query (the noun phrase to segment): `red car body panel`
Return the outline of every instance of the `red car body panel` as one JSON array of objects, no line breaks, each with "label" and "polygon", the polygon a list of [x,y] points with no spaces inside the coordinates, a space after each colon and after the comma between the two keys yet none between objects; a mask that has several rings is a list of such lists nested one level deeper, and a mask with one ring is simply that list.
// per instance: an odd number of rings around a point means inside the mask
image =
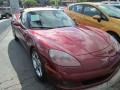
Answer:
[{"label": "red car body panel", "polygon": [[[48,44],[47,46],[49,46],[48,49],[55,49],[67,52],[68,53],[75,57],[77,59],[78,59],[82,66],[80,71],[88,71],[101,68],[102,67],[107,66],[108,62],[103,62],[109,59],[107,58],[110,56],[114,56],[116,53],[115,49],[114,49],[108,35],[100,31],[99,30],[96,35],[96,32],[96,31],[91,30],[82,28],[82,30],[80,30],[81,28],[72,27],[68,27],[66,28],[62,28],[47,30],[41,31],[43,30],[35,30],[29,31],[36,37],[41,41]],[[108,53],[106,52],[109,51],[111,50],[114,52]],[[43,48],[42,46],[41,50]],[[47,55],[49,54],[47,53],[46,53]],[[86,66],[87,63],[87,68]],[[107,38],[108,36],[109,38]],[[101,44],[103,45],[100,45]]]},{"label": "red car body panel", "polygon": [[[111,78],[111,77],[117,69],[119,62],[120,62],[119,51],[116,50],[113,44],[114,43],[111,39],[109,35],[101,30],[96,29],[91,27],[85,26],[68,27],[51,29],[42,30],[42,29],[29,29],[23,30],[26,28],[18,26],[17,26],[13,23],[19,21],[19,19],[16,21],[12,22],[12,27],[16,30],[15,32],[17,36],[20,40],[26,49],[30,52],[30,48],[33,47],[35,48],[42,57],[42,59],[45,63],[46,72],[55,79],[52,80],[58,81],[56,83],[59,88],[67,90],[80,90],[81,88],[85,88],[89,86],[96,85],[102,83]],[[64,67],[56,64],[52,62],[50,57],[49,56],[49,50],[52,49],[63,51],[69,54],[75,58],[79,61],[81,65],[78,67]],[[98,79],[98,81],[89,83],[86,85],[84,85],[83,81],[90,80],[96,80],[94,79],[99,78],[101,77],[101,80]],[[102,77],[105,77],[104,80]],[[72,86],[70,85],[73,84]]]}]

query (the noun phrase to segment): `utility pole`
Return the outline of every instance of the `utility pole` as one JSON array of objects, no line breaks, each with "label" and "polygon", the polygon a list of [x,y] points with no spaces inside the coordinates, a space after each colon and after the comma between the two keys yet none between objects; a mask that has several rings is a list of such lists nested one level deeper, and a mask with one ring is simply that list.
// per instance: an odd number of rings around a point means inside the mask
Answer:
[{"label": "utility pole", "polygon": [[10,3],[11,13],[14,14],[17,12],[19,12],[19,0],[10,0]]}]

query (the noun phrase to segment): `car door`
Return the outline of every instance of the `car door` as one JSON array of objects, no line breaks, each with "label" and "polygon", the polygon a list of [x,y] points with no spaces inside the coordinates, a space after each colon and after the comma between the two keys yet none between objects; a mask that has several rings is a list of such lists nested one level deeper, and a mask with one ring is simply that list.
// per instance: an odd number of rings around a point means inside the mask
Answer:
[{"label": "car door", "polygon": [[13,25],[16,27],[16,32],[17,36],[22,44],[26,49],[28,48],[27,45],[27,39],[29,35],[28,34],[28,28],[27,30],[28,24],[27,17],[27,13],[23,12],[18,20],[19,24],[20,25],[15,25],[17,24]]},{"label": "car door", "polygon": [[[83,10],[84,18],[85,22],[82,24],[94,27],[99,28],[104,30],[106,26],[107,23],[108,25],[108,21],[107,18],[100,10],[95,7],[91,5],[84,5]],[[100,16],[101,20],[100,18],[100,21],[96,19],[94,19],[94,16]]]},{"label": "car door", "polygon": [[21,25],[19,29],[20,38],[21,38],[23,46],[27,49],[28,49],[28,43],[29,39],[30,35],[29,37],[29,31],[28,26],[29,28],[28,19],[28,13],[24,12],[23,12],[20,19],[21,21]]}]

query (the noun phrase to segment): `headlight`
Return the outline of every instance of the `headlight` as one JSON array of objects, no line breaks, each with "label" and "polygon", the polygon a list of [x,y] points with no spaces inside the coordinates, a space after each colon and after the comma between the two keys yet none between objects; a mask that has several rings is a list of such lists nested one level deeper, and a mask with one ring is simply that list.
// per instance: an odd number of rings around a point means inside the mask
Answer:
[{"label": "headlight", "polygon": [[111,39],[113,43],[113,45],[117,51],[120,51],[120,45],[116,39],[112,36],[110,36]]},{"label": "headlight", "polygon": [[50,50],[49,53],[49,55],[51,59],[55,64],[63,66],[80,66],[80,62],[70,55],[64,52],[56,50]]}]

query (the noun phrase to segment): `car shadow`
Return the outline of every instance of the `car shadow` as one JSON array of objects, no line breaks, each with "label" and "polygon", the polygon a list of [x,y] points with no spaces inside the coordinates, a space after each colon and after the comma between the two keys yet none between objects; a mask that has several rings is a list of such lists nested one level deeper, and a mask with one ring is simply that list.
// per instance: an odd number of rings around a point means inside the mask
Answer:
[{"label": "car shadow", "polygon": [[37,79],[35,74],[33,68],[31,60],[29,56],[25,50],[20,43],[15,41],[16,40],[11,40],[8,46],[8,53],[10,60],[11,63],[17,74],[17,76],[19,80],[22,87],[22,89],[20,90],[52,90],[50,85],[46,84],[47,83],[42,83]]}]

